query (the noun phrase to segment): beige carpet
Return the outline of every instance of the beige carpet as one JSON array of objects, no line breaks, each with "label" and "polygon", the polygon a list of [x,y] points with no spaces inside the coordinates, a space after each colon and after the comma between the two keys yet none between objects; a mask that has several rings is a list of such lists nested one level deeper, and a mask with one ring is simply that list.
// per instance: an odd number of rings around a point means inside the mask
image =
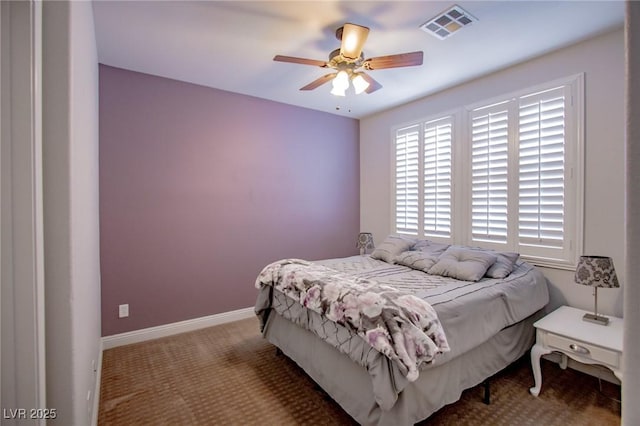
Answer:
[{"label": "beige carpet", "polygon": [[[296,364],[284,356],[276,355],[275,348],[260,336],[257,319],[249,319],[166,338],[107,350],[103,356],[99,417],[99,425],[346,425],[355,423],[342,409],[314,384]],[[543,360],[543,388],[539,398],[532,397],[527,390],[534,383],[529,363],[526,356],[491,380],[491,405],[482,404],[482,387],[465,390],[460,401],[443,408],[420,425],[620,425],[620,405],[609,397],[619,398],[620,388],[603,381],[603,395],[599,392],[597,379],[570,369],[562,370],[553,363]]]}]

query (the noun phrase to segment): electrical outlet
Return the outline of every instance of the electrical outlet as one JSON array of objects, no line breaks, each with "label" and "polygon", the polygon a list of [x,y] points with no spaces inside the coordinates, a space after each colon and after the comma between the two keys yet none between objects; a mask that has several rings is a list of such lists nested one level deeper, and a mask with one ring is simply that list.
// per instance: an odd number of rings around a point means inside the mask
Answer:
[{"label": "electrical outlet", "polygon": [[119,306],[119,318],[124,318],[129,316],[129,305],[127,304],[122,304],[120,305]]}]

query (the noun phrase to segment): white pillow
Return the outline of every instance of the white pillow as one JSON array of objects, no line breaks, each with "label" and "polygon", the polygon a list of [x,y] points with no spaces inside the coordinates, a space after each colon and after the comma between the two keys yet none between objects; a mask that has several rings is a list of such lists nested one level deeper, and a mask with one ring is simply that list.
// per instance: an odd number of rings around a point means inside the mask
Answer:
[{"label": "white pillow", "polygon": [[467,281],[478,281],[484,276],[486,272],[497,260],[497,256],[488,252],[462,248],[460,247],[451,246],[440,256],[436,264],[431,267],[428,272],[429,274],[445,276]]},{"label": "white pillow", "polygon": [[371,258],[383,260],[388,263],[393,263],[396,256],[412,247],[416,241],[414,238],[397,235],[390,235],[378,246],[377,246],[371,254]]}]

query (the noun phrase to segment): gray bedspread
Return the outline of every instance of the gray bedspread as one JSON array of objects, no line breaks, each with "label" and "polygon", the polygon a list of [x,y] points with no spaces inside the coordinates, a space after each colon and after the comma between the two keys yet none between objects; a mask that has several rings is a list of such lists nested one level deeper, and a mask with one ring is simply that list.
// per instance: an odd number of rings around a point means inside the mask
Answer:
[{"label": "gray bedspread", "polygon": [[526,318],[546,305],[549,299],[548,288],[543,273],[527,262],[519,261],[511,274],[503,279],[484,278],[477,282],[463,281],[437,275],[431,275],[404,266],[391,264],[365,256],[353,256],[345,258],[324,260],[316,262],[355,277],[374,279],[378,283],[411,292],[415,295],[427,301],[436,311],[447,336],[450,352],[436,358],[433,364],[440,364],[463,353],[485,341],[502,329]]},{"label": "gray bedspread", "polygon": [[[374,280],[354,277],[326,266],[299,259],[285,259],[268,264],[258,276],[255,284],[258,289],[269,286],[310,310],[330,320],[347,328],[362,338],[375,349],[399,364],[408,380],[415,381],[419,375],[419,368],[423,363],[432,361],[436,356],[449,350],[445,335],[435,311],[428,302],[406,291],[401,291],[394,287],[383,285]],[[261,318],[270,306],[268,304],[256,312]]]},{"label": "gray bedspread", "polygon": [[[546,305],[548,301],[548,292],[546,282],[541,272],[527,263],[519,262],[515,270],[505,279],[483,279],[478,282],[469,282],[428,274],[398,265],[393,265],[365,256],[355,256],[347,258],[325,260],[316,262],[355,278],[365,278],[404,291],[408,291],[425,300],[435,309],[447,337],[451,351],[437,357],[430,363],[420,365],[421,370],[437,367],[480,345],[491,338],[503,329],[528,317]],[[313,333],[349,357],[369,373],[376,403],[384,410],[389,410],[396,403],[398,396],[410,383],[397,364],[373,348],[352,330],[305,308],[299,303],[271,287],[262,287],[256,302],[256,312],[261,312],[266,323],[269,307],[288,320]]]}]

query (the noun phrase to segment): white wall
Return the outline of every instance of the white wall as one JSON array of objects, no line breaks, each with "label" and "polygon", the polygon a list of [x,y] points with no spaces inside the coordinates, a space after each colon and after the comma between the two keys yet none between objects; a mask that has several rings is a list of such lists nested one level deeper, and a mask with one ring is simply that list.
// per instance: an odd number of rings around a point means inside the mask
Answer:
[{"label": "white wall", "polygon": [[44,91],[43,112],[45,242],[47,371],[47,405],[58,409],[58,424],[85,425],[91,422],[95,384],[94,363],[98,362],[100,351],[100,283],[99,252],[98,169],[98,67],[92,8],[91,2],[44,2],[43,16],[44,62],[43,87]]},{"label": "white wall", "polygon": [[[628,1],[626,5],[626,72],[627,94],[626,102],[627,158],[627,182],[629,190],[625,193],[627,197],[626,212],[627,242],[627,259],[638,259],[640,252],[640,192],[637,188],[637,183],[640,176],[640,21],[640,3]],[[624,348],[622,393],[632,403],[623,403],[622,410],[622,425],[640,425],[640,410],[633,395],[637,395],[640,391],[640,370],[638,366],[640,362],[640,311],[637,304],[640,299],[640,284],[637,279],[626,285],[624,303],[625,311]],[[637,277],[640,272],[640,263],[636,261],[627,263],[626,273],[630,277]]]},{"label": "white wall", "polygon": [[[390,171],[391,165],[391,126],[449,111],[463,106],[578,73],[584,72],[586,84],[585,171],[585,218],[584,253],[606,255],[613,258],[621,285],[625,284],[624,183],[624,37],[621,29],[506,69],[387,111],[361,119],[360,135],[361,209],[361,230],[372,232],[378,244],[390,233],[391,225]],[[551,299],[550,308],[565,304],[586,309],[593,309],[593,298],[591,289],[573,284],[573,272],[544,268],[544,272],[550,282]],[[622,316],[622,289],[601,289],[599,293],[599,312]]]}]

